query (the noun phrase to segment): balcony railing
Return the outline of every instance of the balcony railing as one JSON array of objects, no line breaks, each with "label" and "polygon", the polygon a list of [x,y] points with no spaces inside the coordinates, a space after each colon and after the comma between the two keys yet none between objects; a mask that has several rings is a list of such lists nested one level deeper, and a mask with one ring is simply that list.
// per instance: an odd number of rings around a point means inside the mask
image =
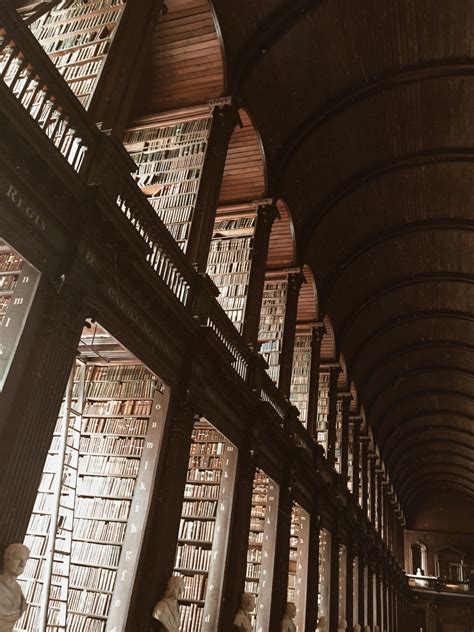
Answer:
[{"label": "balcony railing", "polygon": [[410,587],[416,590],[421,590],[452,593],[459,593],[463,594],[470,593],[474,598],[474,588],[469,581],[463,581],[432,576],[415,575],[407,574],[408,582]]}]

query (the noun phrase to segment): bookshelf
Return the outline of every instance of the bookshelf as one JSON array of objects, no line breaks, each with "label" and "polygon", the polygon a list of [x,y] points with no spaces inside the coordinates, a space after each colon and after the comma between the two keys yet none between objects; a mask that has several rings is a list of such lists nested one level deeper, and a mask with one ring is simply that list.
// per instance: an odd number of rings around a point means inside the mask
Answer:
[{"label": "bookshelf", "polygon": [[255,615],[251,615],[253,627],[257,630],[268,630],[269,620],[268,604],[271,597],[274,560],[274,555],[277,521],[279,489],[275,482],[271,479],[261,470],[257,470],[254,478],[252,500],[251,518],[247,556],[245,591],[253,594],[256,599]]},{"label": "bookshelf", "polygon": [[347,487],[352,494],[353,488],[354,459],[354,421],[350,420],[348,430],[348,468]]},{"label": "bookshelf", "polygon": [[88,2],[76,0],[71,3],[61,3],[31,24],[31,30],[77,97],[85,107],[89,105],[126,4],[124,0],[103,0]]},{"label": "bookshelf", "polygon": [[280,365],[280,355],[282,348],[282,344],[286,307],[286,302],[288,291],[288,278],[277,279],[267,278],[264,284],[259,329],[258,339],[261,344],[260,351],[268,364],[267,372],[273,381],[278,385]]},{"label": "bookshelf", "polygon": [[300,413],[299,419],[305,427],[307,427],[308,407],[310,379],[312,335],[308,334],[299,334],[295,336],[291,385],[290,394],[290,402],[299,409]]},{"label": "bookshelf", "polygon": [[319,537],[319,564],[318,587],[318,617],[325,616],[327,621],[329,620],[330,606],[331,565],[331,533],[324,528],[321,527]]},{"label": "bookshelf", "polygon": [[159,216],[183,251],[186,251],[190,228],[196,203],[212,120],[209,111],[206,116],[191,120],[184,120],[176,123],[152,122],[128,130],[122,142],[137,166],[137,170],[134,175],[138,184]]},{"label": "bookshelf", "polygon": [[297,632],[303,632],[305,624],[305,614],[307,590],[307,566],[309,555],[309,524],[310,518],[308,513],[297,503],[293,503],[291,516],[290,539],[288,584],[287,597],[287,601],[295,604],[297,613],[296,611],[295,623]]},{"label": "bookshelf", "polygon": [[204,418],[195,423],[192,433],[192,444],[190,450],[187,476],[176,552],[174,574],[184,577],[185,589],[183,597],[180,601],[181,624],[180,629],[184,632],[210,632],[216,629],[222,592],[225,555],[229,533],[231,509],[236,470],[237,452],[235,447]]},{"label": "bookshelf", "polygon": [[321,367],[319,376],[318,397],[317,424],[317,438],[318,442],[324,449],[326,454],[328,447],[328,426],[329,404],[329,394],[330,372],[325,370]]},{"label": "bookshelf", "polygon": [[239,332],[242,332],[246,306],[256,220],[255,210],[236,214],[226,214],[218,212],[214,225],[214,231],[209,253],[207,267],[207,272],[219,290],[218,300],[230,319],[234,324]]},{"label": "bookshelf", "polygon": [[[69,631],[116,632],[123,630],[147,517],[168,400],[167,390],[156,377],[122,348],[121,361],[105,362],[102,349],[95,354],[90,334],[86,331],[79,347],[80,359],[74,369],[56,426],[25,539],[33,554],[20,581],[30,606],[15,628],[17,632],[54,632]],[[108,335],[109,353],[120,356],[119,344],[112,345]],[[106,337],[101,329],[97,338],[97,349]]]},{"label": "bookshelf", "polygon": [[341,398],[337,398],[336,409],[336,425],[335,448],[335,470],[340,474],[342,471],[342,442],[343,408],[343,403]]},{"label": "bookshelf", "polygon": [[339,608],[338,617],[347,620],[346,605],[346,596],[347,570],[347,547],[344,545],[339,545],[339,566],[338,589],[338,604]]},{"label": "bookshelf", "polygon": [[20,338],[39,283],[40,273],[26,261],[12,248],[4,240],[0,239],[0,392],[3,387]]}]

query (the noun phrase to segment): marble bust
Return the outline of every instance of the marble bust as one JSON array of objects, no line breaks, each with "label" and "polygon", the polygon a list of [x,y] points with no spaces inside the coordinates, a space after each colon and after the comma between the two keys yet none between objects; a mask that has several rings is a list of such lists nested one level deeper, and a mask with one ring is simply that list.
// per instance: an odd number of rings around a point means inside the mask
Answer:
[{"label": "marble bust", "polygon": [[184,592],[184,580],[182,577],[172,576],[169,580],[163,597],[155,606],[152,615],[154,619],[160,622],[166,632],[179,632],[180,628],[180,615],[178,601]]},{"label": "marble bust", "polygon": [[233,628],[236,632],[253,632],[250,614],[255,608],[256,604],[254,595],[251,593],[243,593],[239,610],[238,610],[234,619]]},{"label": "marble bust", "polygon": [[341,617],[338,622],[337,632],[345,632],[345,631],[347,627],[347,622]]},{"label": "marble bust", "polygon": [[296,632],[296,626],[294,622],[294,619],[296,615],[296,607],[294,603],[288,601],[286,608],[285,614],[282,621],[281,628],[281,632]]},{"label": "marble bust", "polygon": [[0,575],[0,632],[12,632],[16,622],[26,610],[27,604],[20,587],[16,579],[24,570],[30,554],[29,548],[19,542],[8,546],[4,553],[3,564],[3,569]]},{"label": "marble bust", "polygon": [[361,632],[361,628],[360,624],[355,624],[353,627],[353,632]]},{"label": "marble bust", "polygon": [[319,617],[316,629],[316,632],[327,632],[327,624],[326,617],[324,616],[320,616],[322,617]]},{"label": "marble bust", "polygon": [[371,632],[371,629],[369,625],[365,625],[363,631],[364,632]]}]

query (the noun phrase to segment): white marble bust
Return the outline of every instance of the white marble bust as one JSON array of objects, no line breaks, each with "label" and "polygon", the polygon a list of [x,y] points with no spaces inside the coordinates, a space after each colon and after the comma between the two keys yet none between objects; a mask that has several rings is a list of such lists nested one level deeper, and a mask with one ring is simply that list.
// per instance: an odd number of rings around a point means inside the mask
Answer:
[{"label": "white marble bust", "polygon": [[365,625],[363,631],[366,632],[371,632],[371,629],[369,625]]},{"label": "white marble bust", "polygon": [[253,632],[250,614],[255,608],[256,604],[254,595],[251,593],[243,593],[239,610],[237,612],[233,624],[234,630],[241,632]]},{"label": "white marble bust", "polygon": [[324,615],[320,617],[319,617],[316,629],[316,632],[327,632],[327,621],[325,616]]},{"label": "white marble bust", "polygon": [[361,632],[361,628],[360,624],[355,624],[353,627],[353,632]]},{"label": "white marble bust", "polygon": [[337,632],[345,632],[345,631],[347,627],[347,622],[341,617],[338,622]]},{"label": "white marble bust", "polygon": [[296,615],[296,607],[294,603],[288,601],[286,608],[285,614],[282,621],[281,628],[281,632],[296,632],[296,626],[294,622],[294,619]]},{"label": "white marble bust", "polygon": [[16,579],[23,571],[28,560],[30,553],[29,548],[22,544],[16,543],[8,546],[4,554],[3,565],[3,569],[0,575],[0,632],[12,632],[16,622],[26,610],[27,604],[20,587]]},{"label": "white marble bust", "polygon": [[172,576],[169,580],[163,597],[155,606],[152,614],[153,618],[160,622],[164,629],[168,632],[179,632],[180,628],[180,615],[178,601],[184,592],[184,580],[182,577]]}]

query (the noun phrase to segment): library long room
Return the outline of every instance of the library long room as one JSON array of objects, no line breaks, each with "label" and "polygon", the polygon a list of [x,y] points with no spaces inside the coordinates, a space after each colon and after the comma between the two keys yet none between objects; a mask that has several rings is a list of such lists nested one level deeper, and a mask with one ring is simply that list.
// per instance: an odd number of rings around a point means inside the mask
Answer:
[{"label": "library long room", "polygon": [[470,632],[474,629],[473,314],[472,168],[473,8],[471,0],[361,0],[353,4],[340,0],[270,0],[236,5],[224,0],[0,0],[0,587],[0,632]]}]

